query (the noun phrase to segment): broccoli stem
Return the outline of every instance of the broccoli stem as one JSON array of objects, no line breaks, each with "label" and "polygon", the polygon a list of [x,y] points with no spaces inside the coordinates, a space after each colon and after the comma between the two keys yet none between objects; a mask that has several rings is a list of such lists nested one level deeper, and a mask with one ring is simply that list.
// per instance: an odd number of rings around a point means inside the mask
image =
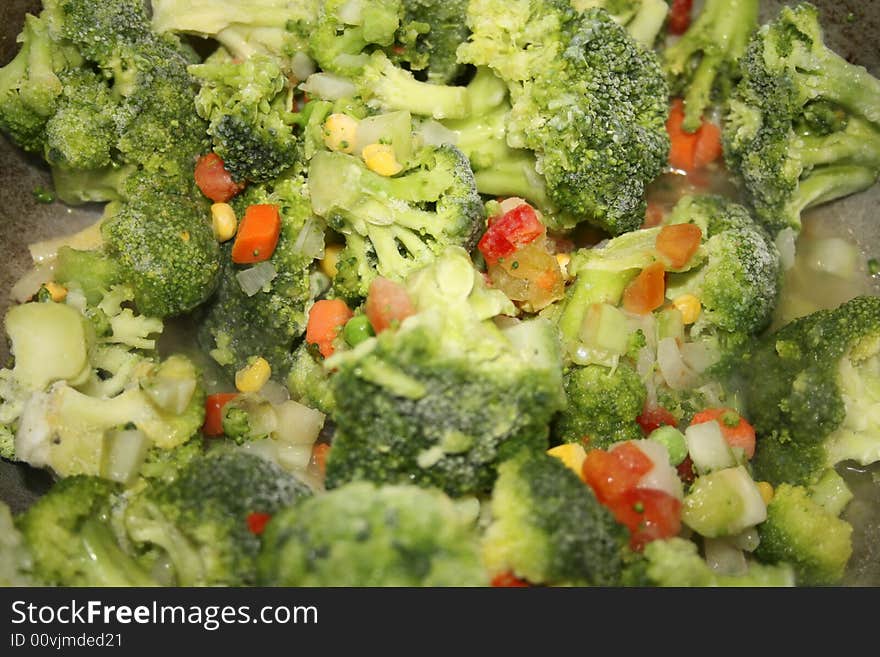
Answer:
[{"label": "broccoli stem", "polygon": [[365,76],[367,85],[366,93],[388,109],[397,110],[407,110],[414,114],[422,116],[430,116],[436,119],[459,119],[467,117],[471,112],[467,87],[440,85],[419,81],[408,71],[398,68],[382,53],[375,53],[368,68],[372,67],[376,69]]},{"label": "broccoli stem", "polygon": [[627,31],[636,41],[649,48],[653,46],[666,19],[669,8],[665,0],[643,0],[640,4],[639,10],[626,26]]},{"label": "broccoli stem", "polygon": [[794,58],[791,63],[799,72],[798,88],[801,90],[800,99],[804,104],[818,98],[833,102],[874,124],[880,124],[880,80],[872,76],[865,68],[853,64],[824,46],[823,57]]},{"label": "broccoli stem", "polygon": [[691,78],[686,82],[684,130],[691,132],[696,131],[700,126],[704,111],[711,101],[711,96],[725,62],[736,62],[744,52],[749,39],[758,22],[758,0],[707,0],[698,17],[679,41],[669,47],[664,54],[667,68],[675,77]]},{"label": "broccoli stem", "polygon": [[534,158],[526,151],[513,151],[510,158],[485,169],[475,171],[476,184],[479,191],[484,194],[503,197],[519,197],[529,200],[542,209],[548,208],[549,204],[542,178],[536,171]]},{"label": "broccoli stem", "polygon": [[807,135],[802,137],[801,160],[805,168],[821,165],[840,163],[860,165],[880,170],[880,133],[864,121],[854,118],[849,120],[845,130],[821,136]]},{"label": "broccoli stem", "polygon": [[616,305],[620,300],[627,284],[635,274],[636,270],[615,271],[589,270],[581,273],[576,279],[567,295],[565,307],[559,319],[558,326],[565,344],[569,344],[578,340],[585,311],[593,303],[608,303]]},{"label": "broccoli stem", "polygon": [[84,562],[84,566],[89,573],[87,580],[101,586],[157,586],[156,582],[149,577],[132,558],[125,554],[117,545],[108,527],[92,517],[83,524],[80,535],[88,558]]},{"label": "broccoli stem", "polygon": [[820,167],[815,170],[806,178],[801,181],[796,192],[788,205],[789,211],[796,213],[789,216],[797,216],[806,209],[862,191],[872,186],[877,178],[876,170],[862,166],[854,165],[841,165]]}]

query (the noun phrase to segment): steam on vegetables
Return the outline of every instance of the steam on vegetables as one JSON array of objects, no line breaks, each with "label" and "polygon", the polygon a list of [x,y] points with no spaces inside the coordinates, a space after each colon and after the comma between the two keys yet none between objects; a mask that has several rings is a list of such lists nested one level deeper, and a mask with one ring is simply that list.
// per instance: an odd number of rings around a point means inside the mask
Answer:
[{"label": "steam on vegetables", "polygon": [[[699,10],[661,0],[346,0],[203,2],[192,0],[43,0],[42,11],[25,19],[17,55],[0,70],[0,128],[15,145],[44,159],[61,203],[106,202],[100,221],[85,231],[34,247],[43,260],[4,318],[12,358],[0,374],[0,456],[50,471],[57,479],[47,494],[16,516],[0,505],[0,583],[16,585],[719,586],[834,585],[842,581],[853,552],[853,528],[845,514],[853,495],[837,466],[880,461],[880,297],[862,295],[776,323],[805,210],[869,188],[880,174],[880,82],[827,47],[817,10],[808,4],[789,5],[761,25],[758,0],[706,1]],[[189,345],[162,337],[182,321],[192,328]]]}]

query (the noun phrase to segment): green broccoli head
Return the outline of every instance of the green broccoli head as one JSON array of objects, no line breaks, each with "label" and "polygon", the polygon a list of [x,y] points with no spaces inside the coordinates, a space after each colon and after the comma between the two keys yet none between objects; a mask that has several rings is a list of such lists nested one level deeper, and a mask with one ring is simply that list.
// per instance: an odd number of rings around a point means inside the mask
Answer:
[{"label": "green broccoli head", "polygon": [[402,0],[380,0],[372,2],[350,2],[346,0],[323,0],[319,5],[316,24],[309,37],[309,52],[323,71],[345,76],[358,76],[369,59],[369,52],[374,49],[393,46],[403,13]]},{"label": "green broccoli head", "polygon": [[595,497],[591,489],[571,470],[558,459],[539,451],[524,451],[499,466],[499,474],[492,493],[492,523],[487,529],[483,543],[484,560],[490,573],[510,572],[535,584],[557,584],[611,586],[619,584],[627,552],[628,532]]},{"label": "green broccoli head", "polygon": [[[799,231],[801,212],[810,207],[865,189],[874,183],[880,171],[880,82],[863,68],[848,62],[825,46],[817,10],[812,5],[802,4],[795,7],[784,7],[776,20],[762,27],[752,38],[741,63],[743,78],[734,91],[724,128],[725,161],[741,178],[750,201],[759,216],[773,232],[789,227]],[[842,116],[831,125],[822,121],[817,127],[812,106],[834,106]]]},{"label": "green broccoli head", "polygon": [[325,366],[336,370],[331,379],[336,407],[333,417],[338,427],[327,464],[327,486],[333,488],[352,480],[365,479],[380,483],[410,483],[438,487],[455,496],[489,491],[499,462],[522,447],[541,450],[546,448],[549,420],[564,402],[557,342],[552,325],[542,320],[524,321],[501,330],[489,319],[512,306],[500,292],[488,289],[464,252],[456,248],[443,255],[434,264],[413,274],[406,284],[419,314],[404,321],[397,330],[388,330],[327,361]]},{"label": "green broccoli head", "polygon": [[[313,260],[323,249],[323,226],[312,214],[305,184],[300,176],[286,175],[272,182],[251,186],[235,199],[234,206],[240,217],[250,204],[273,204],[278,207],[281,220],[281,232],[274,252],[267,262],[274,272],[274,276],[258,290],[244,290],[241,280],[253,266],[232,263],[230,242],[221,248],[222,271],[216,294],[200,309],[199,342],[231,374],[245,365],[250,358],[261,356],[269,362],[274,372],[283,378],[293,365],[294,352],[305,330],[307,319],[307,306],[315,295],[311,278]],[[317,250],[308,244],[317,240]]]},{"label": "green broccoli head", "polygon": [[653,541],[646,545],[643,553],[644,559],[634,562],[629,568],[626,576],[629,584],[639,586],[684,587],[787,587],[795,586],[795,575],[788,563],[770,565],[754,562],[749,563],[746,573],[736,575],[722,574],[713,571],[703,558],[699,555],[697,544],[683,538],[675,537],[670,539]]},{"label": "green broccoli head", "polygon": [[194,194],[189,184],[171,185],[165,179],[147,174],[136,174],[127,180],[126,200],[108,205],[102,227],[105,253],[116,263],[120,278],[134,290],[135,303],[140,313],[161,317],[178,315],[193,309],[208,299],[216,287],[220,272],[220,250],[212,231],[207,200]]},{"label": "green broccoli head", "polygon": [[235,61],[222,53],[213,55],[205,63],[189,66],[188,71],[202,84],[196,99],[196,110],[202,118],[209,122],[208,131],[214,141],[214,151],[224,160],[224,166],[235,180],[259,182],[272,180],[296,162],[299,151],[298,142],[292,128],[295,116],[292,110],[292,88],[277,61],[265,55],[256,55],[244,61]]},{"label": "green broccoli head", "polygon": [[683,128],[692,133],[700,127],[705,112],[712,104],[724,102],[739,79],[739,60],[744,54],[750,38],[758,26],[758,0],[738,0],[734,4],[721,0],[708,0],[703,6],[699,14],[682,37],[663,51],[664,67],[670,79],[673,93],[684,98],[685,116]]},{"label": "green broccoli head", "polygon": [[326,219],[328,226],[345,236],[346,246],[340,256],[334,286],[338,294],[348,299],[364,298],[373,279],[378,275],[400,282],[411,272],[430,263],[448,247],[459,246],[471,249],[484,225],[485,209],[477,191],[467,158],[455,146],[424,147],[417,155],[414,164],[397,176],[387,177],[371,171],[357,158],[341,153],[319,152],[312,159],[309,171],[309,189],[312,206],[316,214]]},{"label": "green broccoli head", "polygon": [[176,583],[183,586],[206,585],[245,585],[254,583],[256,557],[260,547],[260,538],[249,529],[248,518],[250,514],[274,514],[301,497],[312,494],[310,489],[278,466],[260,457],[236,450],[222,448],[194,458],[184,465],[171,481],[156,481],[133,497],[125,511],[124,523],[130,539],[141,548],[159,549],[165,552],[174,569]]},{"label": "green broccoli head", "polygon": [[273,517],[267,527],[258,565],[259,582],[266,586],[480,586],[489,583],[481,562],[473,506],[454,502],[439,491],[422,489],[409,485],[377,485],[367,482],[354,482],[321,495],[307,499]]},{"label": "green broccoli head", "polygon": [[779,296],[782,272],[779,253],[771,237],[743,206],[721,196],[685,196],[676,206],[668,219],[669,224],[691,223],[701,227],[706,261],[699,267],[685,273],[670,274],[667,281],[667,297],[673,299],[683,294],[693,294],[700,300],[702,311],[694,332],[716,329],[729,333],[757,334],[769,325]]},{"label": "green broccoli head", "polygon": [[823,508],[810,498],[807,490],[800,486],[783,484],[775,489],[773,498],[767,508],[767,520],[758,526],[760,542],[755,552],[757,559],[770,563],[789,563],[794,571],[797,583],[804,586],[833,585],[838,584],[842,578],[852,553],[852,525]]},{"label": "green broccoli head", "polygon": [[638,228],[644,219],[646,185],[662,171],[669,150],[666,129],[668,86],[656,55],[638,44],[602,8],[578,12],[567,1],[555,0],[506,2],[499,0],[483,0],[469,4],[468,19],[473,35],[458,51],[462,61],[492,68],[511,90],[512,107],[506,123],[508,146],[533,151],[551,205],[548,220],[557,228],[570,228],[585,219],[614,235]]},{"label": "green broccoli head", "polygon": [[33,563],[30,551],[21,534],[15,526],[13,516],[8,506],[0,501],[0,586],[7,587],[36,585],[34,579],[30,574],[33,569]]},{"label": "green broccoli head", "polygon": [[642,431],[636,420],[643,410],[647,394],[645,385],[634,368],[624,362],[612,369],[599,365],[573,366],[565,373],[564,380],[567,404],[555,419],[553,429],[554,438],[562,442],[583,442],[597,448],[606,448],[614,442],[644,438]]},{"label": "green broccoli head", "polygon": [[758,476],[773,483],[811,484],[830,466],[849,459],[867,465],[880,459],[880,433],[877,410],[880,399],[880,297],[858,297],[834,309],[819,311],[796,320],[757,342],[747,355],[743,386],[748,416],[759,436],[753,465]]},{"label": "green broccoli head", "polygon": [[392,49],[391,53],[394,59],[408,63],[410,70],[416,71],[425,76],[428,82],[439,84],[447,84],[452,82],[462,74],[464,67],[457,60],[456,52],[459,45],[467,40],[470,31],[462,17],[466,15],[467,0],[403,0],[404,15],[398,30],[397,43],[398,47]]},{"label": "green broccoli head", "polygon": [[242,2],[238,0],[151,0],[153,29],[160,34],[190,34],[214,39],[238,59],[245,60],[258,54],[275,57],[286,71],[292,71],[295,61],[304,57],[308,49],[308,39],[316,24],[320,0],[260,0],[256,2]]},{"label": "green broccoli head", "polygon": [[109,519],[119,490],[116,484],[95,477],[80,475],[62,479],[15,521],[30,551],[32,559],[31,574],[37,580],[47,585],[72,586],[148,586],[156,584],[135,557],[125,551]]},{"label": "green broccoli head", "polygon": [[18,53],[6,66],[0,69],[0,130],[8,134],[13,141],[27,151],[42,152],[45,142],[45,125],[54,114],[64,86],[57,74],[66,66],[64,48],[51,38],[45,16],[26,15],[23,29],[18,39],[21,45]]},{"label": "green broccoli head", "polygon": [[326,414],[332,414],[335,409],[335,402],[331,382],[331,373],[325,370],[323,366],[323,358],[318,354],[307,343],[302,342],[294,352],[292,365],[287,378],[287,384],[291,397],[310,407],[318,410]]}]

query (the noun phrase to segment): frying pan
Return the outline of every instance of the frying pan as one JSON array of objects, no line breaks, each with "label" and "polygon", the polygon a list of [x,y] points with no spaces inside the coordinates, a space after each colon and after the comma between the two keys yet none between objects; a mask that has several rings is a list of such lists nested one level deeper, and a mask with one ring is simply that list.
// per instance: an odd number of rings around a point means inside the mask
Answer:
[{"label": "frying pan", "polygon": [[[38,158],[25,154],[0,137],[0,317],[9,305],[8,290],[30,265],[28,244],[78,230],[95,221],[100,213],[100,206],[92,205],[70,208],[58,202],[45,204],[37,200],[34,190],[51,188],[51,178],[45,165]],[[854,526],[854,553],[844,584],[859,586],[880,586],[880,467],[868,468],[845,468],[844,474],[856,495],[844,515]],[[880,76],[880,0],[812,0],[820,10],[828,45],[852,62],[865,66],[876,76]],[[816,234],[842,237],[858,247],[865,261],[871,255],[880,256],[880,184],[872,189],[814,210],[804,222]],[[16,512],[23,510],[51,484],[51,478],[45,472],[0,460],[0,498]],[[40,0],[0,0],[0,65],[5,65],[17,51],[16,37],[22,28],[24,14],[40,12]],[[763,21],[774,15],[783,3],[775,0],[761,0]],[[865,277],[862,288],[869,293],[880,294],[880,281]],[[6,342],[0,340],[0,364],[9,357]],[[820,305],[832,305],[833,299],[814,299]]]}]

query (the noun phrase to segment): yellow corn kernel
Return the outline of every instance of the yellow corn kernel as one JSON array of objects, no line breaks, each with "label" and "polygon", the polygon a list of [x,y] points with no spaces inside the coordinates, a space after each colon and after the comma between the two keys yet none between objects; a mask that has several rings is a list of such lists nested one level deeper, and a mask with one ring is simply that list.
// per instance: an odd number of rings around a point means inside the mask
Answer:
[{"label": "yellow corn kernel", "polygon": [[237,219],[233,209],[228,203],[214,203],[211,207],[213,232],[215,237],[219,242],[223,242],[227,241],[233,237],[237,230]]},{"label": "yellow corn kernel", "polygon": [[564,279],[569,279],[568,268],[571,258],[570,254],[566,253],[559,253],[555,255],[556,259]]},{"label": "yellow corn kernel", "polygon": [[392,176],[400,172],[404,168],[396,159],[392,146],[387,144],[373,143],[364,147],[362,151],[362,157],[367,167],[378,174],[385,176]]},{"label": "yellow corn kernel", "polygon": [[243,393],[258,392],[268,381],[271,376],[271,368],[268,362],[262,357],[258,357],[253,359],[244,367],[236,372],[235,377],[235,384],[238,391]]},{"label": "yellow corn kernel", "polygon": [[586,455],[585,449],[580,444],[574,443],[567,443],[548,450],[548,454],[560,459],[564,464],[578,475],[583,480],[582,468]]},{"label": "yellow corn kernel", "polygon": [[333,113],[325,121],[323,127],[323,136],[325,145],[331,150],[346,153],[351,153],[354,151],[358,125],[357,120],[343,113]]},{"label": "yellow corn kernel", "polygon": [[337,273],[337,267],[339,259],[343,246],[339,244],[332,244],[325,247],[324,257],[320,262],[320,268],[322,272],[330,278],[334,278]]},{"label": "yellow corn kernel", "polygon": [[62,302],[66,298],[68,291],[65,287],[52,281],[45,283],[45,287],[54,302]]},{"label": "yellow corn kernel", "polygon": [[765,481],[761,481],[756,484],[762,498],[765,504],[770,504],[774,496],[774,491],[773,487],[770,483]]},{"label": "yellow corn kernel", "polygon": [[681,312],[684,324],[693,324],[698,318],[701,312],[701,303],[698,297],[692,294],[684,294],[673,300],[673,306]]}]

